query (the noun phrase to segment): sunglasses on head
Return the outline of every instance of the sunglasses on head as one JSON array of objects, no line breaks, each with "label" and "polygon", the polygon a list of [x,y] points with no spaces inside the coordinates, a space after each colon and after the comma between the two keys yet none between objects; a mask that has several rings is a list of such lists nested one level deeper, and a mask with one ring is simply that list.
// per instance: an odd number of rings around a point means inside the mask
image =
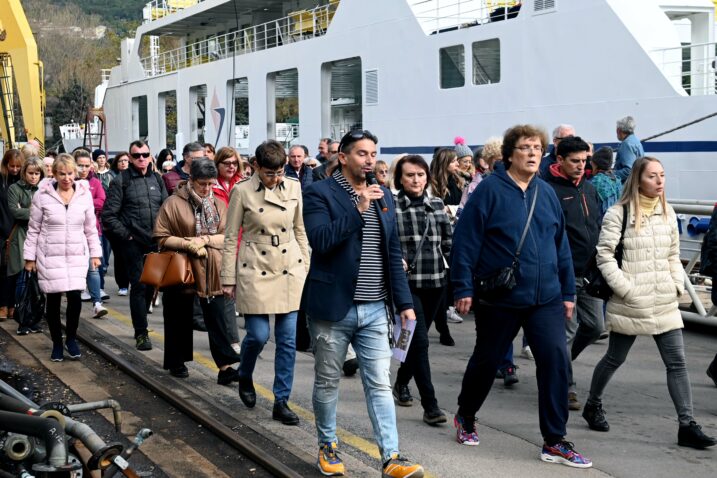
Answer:
[{"label": "sunglasses on head", "polygon": [[378,138],[369,131],[367,130],[355,130],[348,133],[341,139],[338,150],[341,152],[345,152],[345,150],[348,146],[357,141],[364,139],[369,139],[375,143],[378,143]]},{"label": "sunglasses on head", "polygon": [[150,153],[148,152],[138,153],[140,152],[136,152],[130,154],[132,158],[137,159],[138,159],[141,157],[145,158],[149,158],[150,157]]}]

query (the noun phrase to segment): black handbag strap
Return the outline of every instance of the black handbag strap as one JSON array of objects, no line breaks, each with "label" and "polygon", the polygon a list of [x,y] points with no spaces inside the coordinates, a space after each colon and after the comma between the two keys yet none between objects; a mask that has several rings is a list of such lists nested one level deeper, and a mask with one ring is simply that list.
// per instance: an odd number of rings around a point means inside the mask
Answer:
[{"label": "black handbag strap", "polygon": [[408,271],[412,271],[416,264],[418,260],[421,250],[422,246],[427,238],[428,233],[430,224],[429,223],[429,217],[426,212],[426,226],[423,234],[418,244],[415,256],[408,267]]},{"label": "black handbag strap", "polygon": [[533,196],[533,200],[529,212],[525,227],[524,227],[514,258],[514,263],[517,263],[525,240],[528,232],[535,208],[537,200],[539,186],[536,182],[535,189]]},{"label": "black handbag strap", "polygon": [[628,213],[629,213],[627,204],[623,204],[623,215],[621,231],[620,238],[616,246],[616,250],[615,254],[618,265],[618,267],[622,267],[622,251],[624,247],[623,243],[624,241],[624,235],[626,230],[628,218]]}]

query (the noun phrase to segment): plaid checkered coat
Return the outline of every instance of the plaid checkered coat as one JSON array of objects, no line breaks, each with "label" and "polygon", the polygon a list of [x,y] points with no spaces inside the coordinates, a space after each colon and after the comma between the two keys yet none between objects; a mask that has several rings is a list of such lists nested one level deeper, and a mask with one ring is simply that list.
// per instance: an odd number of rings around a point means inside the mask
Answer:
[{"label": "plaid checkered coat", "polygon": [[429,229],[414,267],[409,275],[409,284],[412,289],[433,288],[445,287],[447,281],[447,273],[443,257],[449,258],[452,242],[452,228],[443,202],[440,198],[430,197],[424,194],[422,201],[413,201],[401,190],[395,198],[398,229],[404,261],[410,266],[417,254],[416,250],[427,226]]}]

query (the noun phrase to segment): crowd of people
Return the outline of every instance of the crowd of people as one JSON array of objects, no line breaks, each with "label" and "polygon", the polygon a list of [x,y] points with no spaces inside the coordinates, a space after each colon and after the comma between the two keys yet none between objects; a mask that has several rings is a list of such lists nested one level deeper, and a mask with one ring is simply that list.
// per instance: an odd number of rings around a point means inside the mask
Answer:
[{"label": "crowd of people", "polygon": [[[274,325],[275,344],[272,418],[286,425],[297,425],[300,419],[289,407],[297,349],[313,351],[315,359],[313,403],[319,447],[317,465],[324,476],[342,476],[346,469],[337,452],[336,415],[340,377],[360,371],[369,416],[382,458],[384,477],[422,477],[423,468],[400,455],[395,406],[413,406],[410,380],[415,380],[426,425],[435,426],[449,421],[432,386],[428,333],[434,323],[442,346],[455,346],[449,325],[475,313],[476,345],[466,367],[454,420],[458,444],[479,445],[477,415],[497,376],[509,387],[519,382],[511,344],[523,328],[522,355],[536,362],[543,461],[585,469],[593,464],[566,439],[569,410],[580,410],[590,429],[607,433],[609,426],[602,400],[604,391],[638,335],[653,336],[666,368],[668,389],[678,416],[678,445],[702,449],[717,443],[704,433],[694,417],[678,301],[684,289],[676,214],[665,199],[665,172],[659,160],[644,154],[631,116],[616,121],[617,156],[610,147],[594,148],[569,125],[555,127],[551,143],[540,127],[518,124],[474,151],[458,136],[451,147],[436,148],[431,162],[416,154],[402,154],[389,163],[377,159],[378,138],[366,129],[349,132],[338,141],[322,138],[315,158],[304,145],[285,146],[274,140],[263,141],[252,158],[243,158],[234,148],[195,143],[184,145],[179,162],[168,148],[153,156],[149,145],[139,139],[109,161],[106,152],[79,150],[39,160],[36,151],[7,150],[0,165],[0,231],[4,248],[0,270],[0,321],[12,316],[26,274],[35,273],[47,298],[46,318],[53,345],[51,360],[82,357],[76,336],[83,298],[92,301],[94,319],[106,316],[104,280],[112,253],[119,296],[128,296],[137,351],[152,350],[147,319],[158,293],[140,281],[146,254],[159,250],[186,253],[194,275],[194,285],[163,288],[164,368],[179,379],[189,376],[193,330],[206,330],[220,385],[238,384],[239,398],[248,409],[256,405],[253,370]],[[579,396],[571,364],[589,345],[609,336],[608,350],[595,368],[584,405]],[[412,343],[391,384],[392,326],[404,328],[415,320]],[[590,294],[584,279],[594,263],[613,292],[607,302]],[[703,250],[703,273],[716,276],[717,224],[712,225]],[[65,337],[63,341],[60,304],[63,292],[67,298]],[[18,335],[41,331],[40,325],[20,326]],[[717,383],[717,357],[706,372]],[[237,315],[242,314],[246,333],[240,341]]]}]

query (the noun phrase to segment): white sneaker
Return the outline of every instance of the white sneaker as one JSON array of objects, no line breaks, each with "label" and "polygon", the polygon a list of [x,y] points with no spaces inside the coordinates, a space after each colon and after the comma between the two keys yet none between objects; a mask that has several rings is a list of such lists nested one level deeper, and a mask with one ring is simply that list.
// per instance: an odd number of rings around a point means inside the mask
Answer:
[{"label": "white sneaker", "polygon": [[102,303],[98,302],[97,301],[94,305],[94,314],[93,318],[98,319],[108,314],[108,310],[107,309],[103,307]]},{"label": "white sneaker", "polygon": [[101,289],[100,293],[101,297],[101,300],[109,300],[110,298],[109,294],[108,294],[103,290],[105,289]]},{"label": "white sneaker", "polygon": [[534,357],[532,351],[531,352],[530,346],[527,345],[522,348],[521,357],[522,357],[529,360],[534,360]]},{"label": "white sneaker", "polygon": [[87,290],[86,288],[81,294],[81,301],[85,302],[90,301],[91,301],[91,296]]},{"label": "white sneaker", "polygon": [[463,322],[463,318],[456,312],[455,307],[452,306],[448,308],[447,315],[447,322],[452,323],[461,323]]},{"label": "white sneaker", "polygon": [[152,314],[153,312],[153,306],[154,305],[150,304],[148,309],[147,312],[148,314]]},{"label": "white sneaker", "polygon": [[160,306],[161,296],[158,294],[154,301],[152,305],[155,307],[156,307]]},{"label": "white sneaker", "polygon": [[120,288],[118,291],[118,295],[121,296],[127,296],[129,291],[128,290],[127,288]]},{"label": "white sneaker", "polygon": [[240,343],[232,343],[231,346],[237,355],[240,355],[241,351],[241,347]]}]

